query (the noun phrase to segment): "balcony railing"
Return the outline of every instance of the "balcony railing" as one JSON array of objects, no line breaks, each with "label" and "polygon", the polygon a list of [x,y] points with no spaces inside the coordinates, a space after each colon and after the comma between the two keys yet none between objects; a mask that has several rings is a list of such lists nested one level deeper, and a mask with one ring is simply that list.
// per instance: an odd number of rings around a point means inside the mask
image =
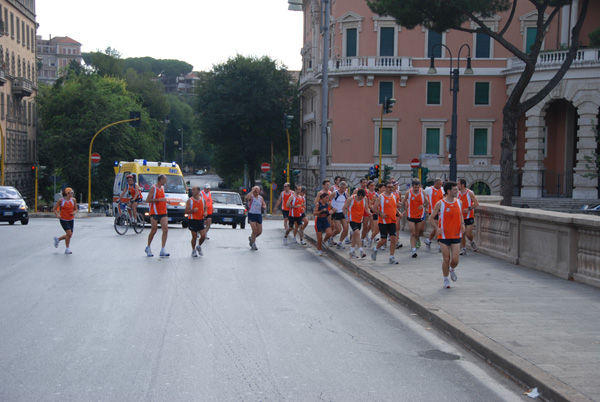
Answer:
[{"label": "balcony railing", "polygon": [[32,95],[34,91],[32,82],[24,78],[20,77],[13,78],[12,87],[12,93],[18,98],[20,98]]},{"label": "balcony railing", "polygon": [[[586,48],[578,50],[570,68],[596,67],[600,66],[600,48]],[[559,68],[567,57],[568,50],[558,50],[554,51],[542,52],[538,57],[536,66],[536,70],[551,69]],[[525,68],[525,63],[521,60],[517,58],[511,58],[508,72],[514,72],[522,70]]]}]

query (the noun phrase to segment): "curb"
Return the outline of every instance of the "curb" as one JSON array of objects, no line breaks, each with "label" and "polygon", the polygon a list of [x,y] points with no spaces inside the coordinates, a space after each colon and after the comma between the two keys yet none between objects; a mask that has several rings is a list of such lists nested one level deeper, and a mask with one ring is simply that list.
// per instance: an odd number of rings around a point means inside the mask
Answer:
[{"label": "curb", "polygon": [[[342,253],[330,248],[327,254],[347,269],[369,282],[377,288],[405,305],[458,342],[467,349],[475,353],[489,364],[493,366],[526,388],[538,387],[542,400],[560,402],[593,402],[592,400],[571,387],[493,340],[470,327],[436,305],[421,297],[364,264],[358,264],[349,259]],[[316,240],[311,233],[305,232],[305,236],[311,244],[316,246]]]}]

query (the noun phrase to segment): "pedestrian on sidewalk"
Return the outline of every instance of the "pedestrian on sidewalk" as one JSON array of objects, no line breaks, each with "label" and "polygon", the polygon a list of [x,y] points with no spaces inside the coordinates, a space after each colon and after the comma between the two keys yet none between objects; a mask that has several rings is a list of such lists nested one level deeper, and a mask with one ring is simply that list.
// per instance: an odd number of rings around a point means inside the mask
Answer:
[{"label": "pedestrian on sidewalk", "polygon": [[363,258],[367,256],[363,251],[361,239],[361,230],[362,222],[366,212],[368,210],[365,190],[361,188],[347,200],[343,207],[344,214],[348,217],[351,230],[351,239],[350,258]]},{"label": "pedestrian on sidewalk", "polygon": [[[444,195],[443,186],[443,182],[441,178],[435,178],[433,186],[429,186],[424,190],[430,201],[428,208],[428,212],[430,216],[435,205],[442,199]],[[428,239],[425,240],[425,243],[428,250],[432,249],[431,248],[431,244],[435,237],[437,236],[436,232],[438,217],[437,215],[433,217],[437,224],[432,225],[432,229]],[[439,248],[440,253],[442,248]]]},{"label": "pedestrian on sidewalk", "polygon": [[154,256],[151,250],[151,244],[158,228],[158,224],[160,224],[162,232],[160,257],[169,257],[170,255],[165,248],[167,240],[168,232],[167,199],[165,195],[164,186],[167,181],[166,175],[162,174],[157,177],[157,183],[151,186],[145,202],[150,204],[151,229],[148,238],[147,246],[145,250],[148,257],[152,257]]},{"label": "pedestrian on sidewalk", "polygon": [[188,227],[192,236],[191,240],[192,252],[191,256],[194,257],[203,256],[203,254],[201,246],[205,240],[206,236],[205,223],[205,218],[207,215],[207,205],[203,198],[200,194],[201,190],[197,185],[191,188],[192,197],[187,200],[185,212],[188,216]]},{"label": "pedestrian on sidewalk", "polygon": [[397,236],[396,227],[397,215],[400,202],[392,192],[394,187],[391,182],[385,182],[385,192],[377,197],[373,206],[373,210],[377,212],[379,216],[378,224],[380,233],[380,239],[372,251],[371,257],[375,262],[379,249],[387,243],[387,237],[390,236],[390,245],[389,249],[390,255],[389,260],[389,264],[398,264],[394,257],[396,247],[392,246],[397,243]]},{"label": "pedestrian on sidewalk", "polygon": [[[327,200],[329,194],[325,193],[321,193],[313,211],[313,215],[315,216],[315,228],[317,239],[317,254],[322,257],[323,253],[323,245],[332,237],[332,230],[328,219],[331,213],[330,206]],[[327,234],[323,240],[323,233]]]},{"label": "pedestrian on sidewalk", "polygon": [[73,188],[67,187],[62,192],[63,197],[58,200],[53,210],[54,214],[60,221],[60,223],[65,232],[65,235],[58,237],[54,237],[54,244],[55,248],[58,248],[59,242],[64,239],[66,245],[65,254],[72,254],[70,247],[70,241],[72,237],[74,229],[74,220],[77,210],[77,204],[76,199],[73,197],[74,193]]},{"label": "pedestrian on sidewalk", "polygon": [[250,248],[253,250],[258,250],[256,244],[256,240],[262,233],[262,213],[263,209],[266,209],[266,204],[263,198],[260,194],[260,186],[254,186],[251,191],[246,197],[246,200],[248,204],[248,222],[252,229],[252,233],[249,239]]},{"label": "pedestrian on sidewalk", "polygon": [[434,217],[439,214],[438,224],[436,231],[441,248],[443,260],[442,265],[443,279],[443,288],[450,288],[449,275],[453,282],[457,280],[457,276],[455,270],[459,262],[460,244],[465,228],[461,202],[458,198],[459,191],[456,183],[449,181],[444,184],[444,190],[445,194],[444,198],[437,203],[433,209],[428,221],[433,225],[437,224]]}]

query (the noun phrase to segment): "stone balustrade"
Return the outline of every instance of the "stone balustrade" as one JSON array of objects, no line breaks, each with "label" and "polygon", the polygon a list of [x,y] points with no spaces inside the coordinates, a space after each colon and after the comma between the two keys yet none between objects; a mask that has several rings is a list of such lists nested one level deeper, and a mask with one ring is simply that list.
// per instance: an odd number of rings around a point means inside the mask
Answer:
[{"label": "stone balustrade", "polygon": [[561,278],[585,283],[600,288],[600,217],[580,214],[572,214],[534,209],[523,209],[482,203],[476,210],[475,227],[475,240],[481,252],[522,266],[546,272]]}]

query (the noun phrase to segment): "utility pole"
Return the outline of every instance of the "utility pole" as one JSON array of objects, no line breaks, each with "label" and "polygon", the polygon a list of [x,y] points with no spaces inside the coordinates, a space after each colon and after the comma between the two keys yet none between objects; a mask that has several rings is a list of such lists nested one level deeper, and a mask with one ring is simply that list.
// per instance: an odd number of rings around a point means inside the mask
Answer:
[{"label": "utility pole", "polygon": [[321,129],[320,169],[320,183],[326,178],[327,146],[328,110],[328,74],[329,52],[330,45],[329,40],[330,10],[330,0],[322,0],[322,12],[324,12],[324,25],[322,26],[323,40],[323,59],[322,82]]}]

